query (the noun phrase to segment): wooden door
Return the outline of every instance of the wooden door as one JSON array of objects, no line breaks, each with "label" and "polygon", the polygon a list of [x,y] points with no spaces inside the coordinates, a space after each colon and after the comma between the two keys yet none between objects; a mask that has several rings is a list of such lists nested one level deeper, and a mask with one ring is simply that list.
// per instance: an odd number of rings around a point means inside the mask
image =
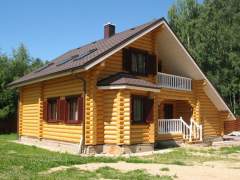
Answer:
[{"label": "wooden door", "polygon": [[164,110],[163,108],[164,112],[164,119],[173,119],[173,104],[164,104]]}]

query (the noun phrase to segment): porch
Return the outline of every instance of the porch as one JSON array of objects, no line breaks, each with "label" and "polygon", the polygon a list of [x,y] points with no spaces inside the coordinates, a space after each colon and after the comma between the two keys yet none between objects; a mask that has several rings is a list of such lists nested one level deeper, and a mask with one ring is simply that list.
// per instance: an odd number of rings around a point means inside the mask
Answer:
[{"label": "porch", "polygon": [[202,125],[198,124],[193,118],[193,109],[189,103],[188,101],[180,100],[165,100],[159,105],[158,106],[158,115],[156,132],[156,139],[157,141],[166,140],[181,140],[190,142],[195,141],[202,141],[203,137],[203,134]]}]

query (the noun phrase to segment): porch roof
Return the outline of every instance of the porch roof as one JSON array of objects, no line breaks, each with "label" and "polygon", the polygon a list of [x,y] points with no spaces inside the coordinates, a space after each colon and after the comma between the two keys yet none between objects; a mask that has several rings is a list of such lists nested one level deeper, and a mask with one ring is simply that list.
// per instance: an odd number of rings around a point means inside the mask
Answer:
[{"label": "porch roof", "polygon": [[99,89],[132,89],[148,91],[160,92],[160,87],[157,85],[153,83],[139,78],[135,76],[124,72],[120,72],[112,75],[97,82],[97,87],[98,85]]}]

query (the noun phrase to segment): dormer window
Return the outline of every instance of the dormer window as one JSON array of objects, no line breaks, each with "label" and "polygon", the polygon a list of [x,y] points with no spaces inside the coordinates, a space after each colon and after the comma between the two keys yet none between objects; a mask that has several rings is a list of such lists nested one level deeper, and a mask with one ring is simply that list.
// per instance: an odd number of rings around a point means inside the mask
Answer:
[{"label": "dormer window", "polygon": [[146,76],[152,74],[150,75],[155,75],[157,70],[156,63],[156,56],[148,53],[147,51],[141,50],[134,48],[129,48],[127,49],[123,49],[123,70],[127,71],[130,73],[135,75]]}]

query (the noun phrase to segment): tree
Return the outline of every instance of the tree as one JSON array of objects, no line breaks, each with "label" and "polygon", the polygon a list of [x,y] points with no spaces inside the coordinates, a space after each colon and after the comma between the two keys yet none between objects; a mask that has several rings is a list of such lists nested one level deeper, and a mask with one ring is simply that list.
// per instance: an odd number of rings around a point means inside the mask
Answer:
[{"label": "tree", "polygon": [[208,78],[218,90],[234,113],[240,115],[240,47],[240,5],[239,0],[206,0],[201,4],[196,1],[198,0],[178,0],[169,10],[169,22],[171,26],[180,38],[183,43],[188,49]]},{"label": "tree", "polygon": [[30,56],[26,47],[22,44],[21,43],[19,47],[18,48],[13,50],[13,54],[11,58],[3,54],[0,54],[0,67],[1,65],[0,74],[0,120],[15,120],[17,116],[18,92],[16,89],[11,89],[7,88],[8,83],[9,83],[18,78],[44,65],[44,63],[41,59],[37,58],[37,59],[30,57]]}]

